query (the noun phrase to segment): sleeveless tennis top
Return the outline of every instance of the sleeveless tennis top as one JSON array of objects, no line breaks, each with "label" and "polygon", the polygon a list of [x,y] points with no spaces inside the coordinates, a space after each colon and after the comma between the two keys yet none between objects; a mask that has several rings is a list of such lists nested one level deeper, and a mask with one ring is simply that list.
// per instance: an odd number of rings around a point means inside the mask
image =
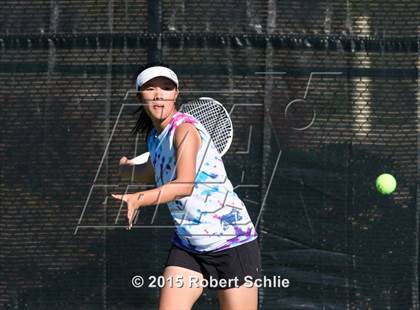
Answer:
[{"label": "sleeveless tennis top", "polygon": [[174,138],[176,128],[183,123],[190,123],[194,125],[201,137],[201,145],[197,155],[196,166],[196,176],[193,191],[191,195],[167,203],[176,228],[172,237],[172,243],[188,251],[200,253],[212,251],[218,251],[234,247],[244,243],[250,242],[257,238],[257,233],[244,204],[234,191],[232,185],[227,176],[221,156],[214,145],[209,134],[205,128],[198,120],[188,113],[176,112],[169,123],[159,135],[156,128],[152,129],[147,138],[147,144],[151,160],[154,167],[156,185],[161,186],[176,179],[176,152]]}]

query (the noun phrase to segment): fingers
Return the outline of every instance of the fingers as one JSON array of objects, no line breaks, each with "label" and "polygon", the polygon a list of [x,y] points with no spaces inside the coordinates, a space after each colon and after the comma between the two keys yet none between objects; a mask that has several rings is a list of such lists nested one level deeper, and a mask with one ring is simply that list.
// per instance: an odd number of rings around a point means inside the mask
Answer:
[{"label": "fingers", "polygon": [[117,194],[111,194],[114,198],[119,200],[123,200],[123,196],[125,195]]},{"label": "fingers", "polygon": [[121,195],[123,194],[110,194],[116,199],[121,200],[127,203],[129,202],[129,195],[125,194]]},{"label": "fingers", "polygon": [[135,217],[135,216],[138,211],[138,210],[134,208],[130,208],[129,206],[127,213],[128,224],[127,229],[128,230],[130,230],[132,228],[133,224],[133,220]]},{"label": "fingers", "polygon": [[119,164],[122,165],[126,164],[126,163],[128,159],[126,156],[124,156],[120,158]]},{"label": "fingers", "polygon": [[[136,197],[132,194],[123,194],[125,195],[117,194],[112,194],[110,195],[116,199],[121,200],[122,200],[128,203],[129,200],[131,196]],[[136,199],[138,201],[139,201],[143,200],[144,196],[144,194],[139,194]],[[131,200],[133,201],[133,197]]]},{"label": "fingers", "polygon": [[[115,199],[124,200],[127,204],[127,217],[128,221],[127,230],[131,229],[133,225],[133,221],[137,212],[138,212],[138,207],[133,199],[130,199],[130,195],[133,196],[133,194],[127,194],[123,195],[119,194],[111,194]],[[143,194],[137,197],[143,197]]]}]

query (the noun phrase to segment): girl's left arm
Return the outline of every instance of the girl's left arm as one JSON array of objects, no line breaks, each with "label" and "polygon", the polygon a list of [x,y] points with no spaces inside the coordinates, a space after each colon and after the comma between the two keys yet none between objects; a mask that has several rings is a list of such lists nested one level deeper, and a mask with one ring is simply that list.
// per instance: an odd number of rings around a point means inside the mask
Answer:
[{"label": "girl's left arm", "polygon": [[196,161],[198,152],[200,148],[201,140],[200,136],[195,126],[189,123],[183,123],[175,129],[174,140],[176,152],[176,179],[164,185],[151,190],[148,190],[138,193],[142,196],[140,206],[146,206],[166,203],[183,197],[190,196],[194,188],[194,184],[196,173]]},{"label": "girl's left arm", "polygon": [[183,197],[190,196],[193,192],[196,170],[196,160],[201,142],[200,136],[195,126],[189,123],[180,124],[175,131],[174,140],[176,151],[176,179],[168,183],[154,189],[139,192],[131,194],[120,195],[116,194],[112,195],[114,198],[124,200],[128,205],[129,210],[137,209],[141,207],[166,203]]}]

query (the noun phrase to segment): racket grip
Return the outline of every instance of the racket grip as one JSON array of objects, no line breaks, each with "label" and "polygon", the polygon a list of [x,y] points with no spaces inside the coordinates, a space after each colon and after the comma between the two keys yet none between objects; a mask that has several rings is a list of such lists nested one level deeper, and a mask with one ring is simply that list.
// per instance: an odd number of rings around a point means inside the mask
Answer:
[{"label": "racket grip", "polygon": [[150,156],[149,152],[145,152],[147,153],[144,153],[138,156],[131,159],[131,160],[134,164],[135,165],[145,164],[148,160],[149,158],[149,154]]}]

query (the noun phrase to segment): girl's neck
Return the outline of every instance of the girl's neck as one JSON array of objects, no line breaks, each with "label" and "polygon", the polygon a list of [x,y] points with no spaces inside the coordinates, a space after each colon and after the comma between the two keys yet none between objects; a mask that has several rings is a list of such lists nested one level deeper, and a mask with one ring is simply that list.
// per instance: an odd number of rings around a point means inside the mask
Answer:
[{"label": "girl's neck", "polygon": [[160,122],[158,120],[154,121],[152,121],[154,126],[159,134],[165,129],[167,125],[169,125],[173,117],[177,112],[176,110],[175,110],[171,112],[171,113],[167,118]]}]

